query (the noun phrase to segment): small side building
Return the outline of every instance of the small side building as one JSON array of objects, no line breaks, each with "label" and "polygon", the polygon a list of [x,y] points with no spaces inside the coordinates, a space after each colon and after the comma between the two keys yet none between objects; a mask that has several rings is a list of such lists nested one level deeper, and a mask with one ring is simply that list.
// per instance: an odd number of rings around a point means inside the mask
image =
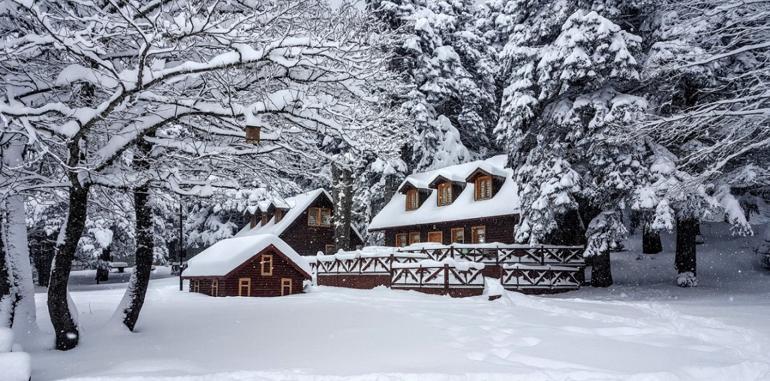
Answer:
[{"label": "small side building", "polygon": [[264,202],[248,210],[249,223],[245,226],[234,236],[241,237],[257,234],[273,234],[281,239],[303,256],[314,256],[319,252],[330,254],[335,253],[339,249],[348,250],[358,248],[363,245],[362,237],[356,229],[351,228],[350,235],[350,247],[337,248],[335,244],[333,222],[335,211],[331,195],[323,189],[314,190],[281,200],[275,200],[271,202]]},{"label": "small side building", "polygon": [[306,259],[301,256],[285,242],[274,234],[255,234],[247,236],[231,238],[219,241],[190,260],[181,277],[190,281],[189,291],[214,296],[242,296],[265,297],[303,293],[303,281],[311,279],[311,269]]}]

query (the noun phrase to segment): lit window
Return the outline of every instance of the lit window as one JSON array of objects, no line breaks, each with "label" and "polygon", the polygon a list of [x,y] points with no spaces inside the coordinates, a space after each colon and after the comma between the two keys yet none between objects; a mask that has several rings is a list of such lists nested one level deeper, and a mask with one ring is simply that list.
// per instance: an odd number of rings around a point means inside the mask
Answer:
[{"label": "lit window", "polygon": [[407,191],[406,198],[406,210],[414,210],[418,208],[419,206],[418,200],[419,198],[418,191],[415,189],[411,189]]},{"label": "lit window", "polygon": [[420,233],[418,232],[413,232],[409,233],[409,244],[412,244],[421,242],[420,235]]},{"label": "lit window", "polygon": [[320,226],[327,227],[331,226],[331,219],[332,215],[331,213],[331,209],[325,208],[312,207],[308,209],[308,226]]},{"label": "lit window", "polygon": [[452,243],[464,243],[464,228],[452,228],[451,231],[451,237]]},{"label": "lit window", "polygon": [[479,176],[475,181],[475,200],[481,200],[488,199],[492,197],[492,180],[491,176]]},{"label": "lit window", "polygon": [[331,213],[331,209],[323,208],[321,208],[320,211],[321,215],[320,219],[321,223],[321,226],[331,226],[331,218],[332,214]]},{"label": "lit window", "polygon": [[273,265],[273,256],[271,255],[263,255],[260,263],[261,265],[261,275],[264,276],[270,276],[272,275]]},{"label": "lit window", "polygon": [[485,243],[486,241],[485,226],[476,226],[471,228],[472,234],[472,242],[475,243]]},{"label": "lit window", "polygon": [[439,243],[443,243],[443,235],[441,231],[432,231],[434,232],[429,232],[427,236],[427,240],[428,242]]},{"label": "lit window", "polygon": [[405,233],[400,233],[395,235],[395,243],[396,247],[404,247],[408,245],[408,235]]},{"label": "lit window", "polygon": [[451,183],[443,183],[438,185],[438,206],[442,206],[451,204],[452,200],[452,187]]}]

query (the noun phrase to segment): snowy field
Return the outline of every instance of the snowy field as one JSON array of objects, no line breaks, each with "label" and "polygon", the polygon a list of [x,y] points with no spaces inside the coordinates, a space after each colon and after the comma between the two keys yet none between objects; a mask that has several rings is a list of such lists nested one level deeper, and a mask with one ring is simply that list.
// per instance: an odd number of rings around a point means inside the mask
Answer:
[{"label": "snowy field", "polygon": [[[307,294],[276,298],[215,298],[178,291],[177,278],[153,279],[137,333],[128,333],[108,321],[124,291],[113,284],[102,287],[74,285],[72,295],[78,307],[83,336],[80,347],[68,352],[51,351],[42,344],[26,346],[33,357],[33,381],[69,378],[81,380],[165,380],[169,381],[238,380],[404,380],[770,380],[770,272],[759,269],[751,250],[757,239],[742,240],[715,233],[714,226],[704,226],[707,242],[699,247],[699,288],[683,290],[673,285],[673,255],[669,252],[637,261],[638,238],[630,241],[629,251],[612,254],[616,286],[608,289],[586,289],[556,296],[538,297],[510,293],[493,303],[482,297],[459,299],[384,289],[356,290],[322,287],[314,288]],[[41,327],[49,331],[44,293],[37,294]],[[664,237],[664,247],[673,248],[671,237]]]}]

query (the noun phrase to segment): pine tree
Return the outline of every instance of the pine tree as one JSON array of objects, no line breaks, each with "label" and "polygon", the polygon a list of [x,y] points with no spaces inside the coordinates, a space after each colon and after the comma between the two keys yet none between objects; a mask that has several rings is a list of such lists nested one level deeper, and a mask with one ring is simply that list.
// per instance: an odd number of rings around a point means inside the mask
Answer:
[{"label": "pine tree", "polygon": [[412,125],[414,137],[405,148],[405,158],[410,170],[425,170],[464,162],[495,151],[494,140],[489,138],[497,120],[494,73],[497,69],[494,57],[494,52],[475,26],[472,1],[466,0],[452,2],[417,0],[373,1],[369,4],[372,12],[402,34],[401,40],[391,48],[394,57],[391,63],[391,69],[400,75],[406,89],[393,96],[393,102],[400,106]]},{"label": "pine tree", "polygon": [[[611,228],[621,228],[620,224],[608,223],[607,213],[614,213],[631,201],[638,185],[646,181],[646,169],[642,161],[645,151],[643,144],[628,144],[614,136],[630,130],[630,126],[645,113],[648,105],[645,99],[629,92],[639,86],[639,58],[642,50],[641,37],[635,34],[643,18],[633,16],[644,10],[622,4],[584,4],[569,1],[532,3],[517,1],[491,7],[495,21],[489,38],[502,41],[504,34],[495,31],[512,29],[502,53],[506,86],[501,105],[500,119],[495,130],[498,141],[508,147],[510,164],[515,170],[518,181],[529,181],[520,191],[524,218],[517,230],[517,240],[535,242],[545,239],[552,243],[580,244],[591,241],[596,235],[586,231],[591,224]],[[550,173],[554,159],[562,162],[557,168],[571,168],[579,186],[550,187],[554,179],[521,176],[522,173]],[[546,189],[553,193],[549,198],[563,201],[558,208],[548,207],[549,213],[537,212],[545,209],[538,199],[527,195],[529,189]],[[610,279],[608,258],[596,259],[608,263],[595,274],[598,278]],[[586,252],[586,255],[610,255],[608,250]],[[611,20],[634,20],[620,24]],[[597,10],[580,9],[582,4]],[[623,236],[619,230],[614,236]]]}]

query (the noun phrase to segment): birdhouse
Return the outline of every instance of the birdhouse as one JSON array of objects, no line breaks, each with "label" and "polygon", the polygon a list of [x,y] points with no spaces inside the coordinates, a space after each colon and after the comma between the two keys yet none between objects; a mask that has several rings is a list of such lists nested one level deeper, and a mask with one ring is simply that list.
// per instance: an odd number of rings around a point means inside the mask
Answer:
[{"label": "birdhouse", "polygon": [[257,126],[246,126],[245,130],[246,136],[246,142],[252,144],[259,144],[260,142],[260,136],[261,128]]}]

